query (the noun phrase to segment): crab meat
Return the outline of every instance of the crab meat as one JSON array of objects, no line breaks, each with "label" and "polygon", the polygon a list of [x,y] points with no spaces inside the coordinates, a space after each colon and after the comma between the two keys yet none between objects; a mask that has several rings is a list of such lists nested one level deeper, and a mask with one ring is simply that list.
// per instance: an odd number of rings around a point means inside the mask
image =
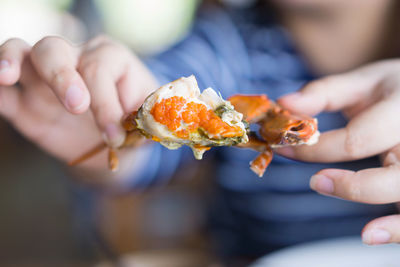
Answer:
[{"label": "crab meat", "polygon": [[207,88],[201,94],[194,75],[186,78],[184,77],[165,85],[161,87],[150,95],[139,110],[136,119],[137,127],[146,136],[160,143],[170,149],[177,149],[183,145],[187,145],[191,147],[197,160],[201,159],[204,152],[213,146],[230,146],[247,142],[248,138],[246,132],[246,127],[242,120],[244,115],[234,110],[231,104],[223,99],[212,88]]}]

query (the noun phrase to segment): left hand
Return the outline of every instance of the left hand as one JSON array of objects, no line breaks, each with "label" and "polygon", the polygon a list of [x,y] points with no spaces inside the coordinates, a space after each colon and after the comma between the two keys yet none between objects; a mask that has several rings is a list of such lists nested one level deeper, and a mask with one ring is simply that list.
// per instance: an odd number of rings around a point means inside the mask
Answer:
[{"label": "left hand", "polygon": [[[295,112],[312,115],[325,111],[341,111],[351,119],[345,128],[332,130],[322,134],[318,143],[312,146],[303,146],[277,149],[277,153],[290,158],[312,162],[338,162],[356,160],[376,155],[381,155],[383,167],[364,169],[357,172],[339,169],[324,169],[313,175],[310,181],[311,188],[325,195],[334,196],[353,201],[374,204],[379,204],[400,202],[400,60],[388,60],[369,65],[347,73],[329,76],[312,82],[307,85],[299,92],[287,95],[278,100],[281,105]],[[376,219],[368,223],[364,228],[362,234],[363,242],[369,244],[378,244],[400,242],[400,215],[392,215]]]}]

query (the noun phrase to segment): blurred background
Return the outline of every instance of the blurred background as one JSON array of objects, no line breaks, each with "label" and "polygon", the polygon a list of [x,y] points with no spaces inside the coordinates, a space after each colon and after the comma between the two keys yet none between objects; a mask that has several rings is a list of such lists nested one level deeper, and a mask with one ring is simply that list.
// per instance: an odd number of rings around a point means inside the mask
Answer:
[{"label": "blurred background", "polygon": [[[67,176],[63,165],[51,158],[23,139],[5,122],[0,119],[0,266],[113,266],[112,259],[120,259],[119,266],[148,266],[219,266],[207,252],[208,241],[202,229],[205,219],[203,201],[209,189],[207,179],[185,179],[162,188],[155,188],[145,192],[135,192],[120,194],[108,193],[101,189],[85,186]],[[12,37],[19,37],[33,44],[46,35],[61,35],[77,44],[103,32],[129,45],[135,51],[145,57],[161,51],[181,38],[189,27],[199,2],[194,0],[19,0],[0,0],[0,43]],[[198,176],[199,166],[188,166],[192,171],[184,176]]]},{"label": "blurred background", "polygon": [[113,1],[97,0],[0,0],[0,41],[2,42],[9,38],[16,37],[23,38],[32,45],[46,35],[61,35],[76,43],[84,41],[100,33],[105,33],[131,46],[134,51],[143,55],[153,54],[162,50],[179,39],[189,26],[198,2],[197,0],[119,0]]}]

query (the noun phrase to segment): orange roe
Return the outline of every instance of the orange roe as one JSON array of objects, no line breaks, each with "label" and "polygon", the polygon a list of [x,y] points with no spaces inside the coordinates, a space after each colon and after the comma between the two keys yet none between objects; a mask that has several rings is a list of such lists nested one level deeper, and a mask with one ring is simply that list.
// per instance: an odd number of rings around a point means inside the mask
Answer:
[{"label": "orange roe", "polygon": [[[164,125],[178,137],[184,139],[189,139],[191,133],[196,132],[200,128],[208,134],[212,138],[219,138],[223,137],[225,138],[241,136],[243,135],[243,130],[237,126],[231,126],[218,117],[212,110],[208,110],[206,106],[202,104],[193,102],[188,102],[182,97],[175,96],[170,98],[164,99],[153,106],[151,113],[155,120],[156,121]],[[179,130],[178,130],[183,122],[185,123],[185,127]]]}]

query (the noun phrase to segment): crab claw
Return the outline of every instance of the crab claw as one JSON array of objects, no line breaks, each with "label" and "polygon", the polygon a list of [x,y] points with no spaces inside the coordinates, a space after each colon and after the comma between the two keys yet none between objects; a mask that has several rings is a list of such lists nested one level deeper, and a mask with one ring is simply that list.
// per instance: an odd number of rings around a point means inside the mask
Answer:
[{"label": "crab claw", "polygon": [[319,133],[317,129],[317,120],[309,116],[293,114],[280,106],[270,99],[265,95],[234,95],[228,99],[235,108],[235,109],[243,114],[245,120],[250,123],[256,123],[260,125],[259,136],[253,132],[249,134],[249,142],[245,144],[240,144],[239,146],[253,149],[261,153],[250,163],[251,168],[257,175],[261,177],[272,160],[273,154],[272,148],[276,147],[306,144],[310,145],[316,143],[318,140]]},{"label": "crab claw", "polygon": [[277,147],[281,146],[306,144],[311,145],[317,142],[318,140],[319,133],[317,129],[317,119],[304,115],[291,114],[288,110],[283,110],[280,106],[276,105],[273,109],[269,110],[268,114],[261,124],[260,135],[273,147]]}]

